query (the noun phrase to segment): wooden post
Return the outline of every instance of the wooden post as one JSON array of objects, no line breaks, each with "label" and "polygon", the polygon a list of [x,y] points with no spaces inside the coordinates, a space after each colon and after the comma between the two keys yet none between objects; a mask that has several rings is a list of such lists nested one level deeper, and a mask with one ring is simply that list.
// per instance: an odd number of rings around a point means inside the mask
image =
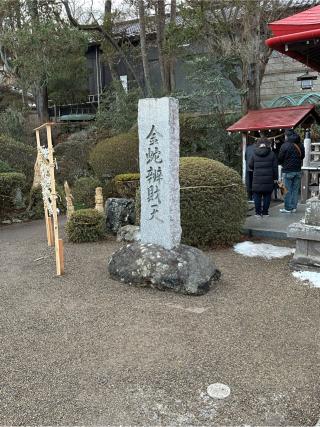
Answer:
[{"label": "wooden post", "polygon": [[48,215],[48,211],[45,205],[45,216],[46,230],[47,236],[48,246],[53,246],[54,244],[53,233],[52,220],[50,216]]},{"label": "wooden post", "polygon": [[64,273],[64,249],[63,240],[61,239],[60,238],[58,242],[59,248],[60,265],[61,273],[62,276]]},{"label": "wooden post", "polygon": [[63,260],[63,256],[61,256],[61,247],[63,251],[63,245],[59,244],[59,233],[57,211],[57,204],[56,202],[57,198],[54,173],[55,165],[53,155],[53,147],[52,140],[51,125],[47,123],[46,127],[47,133],[48,153],[50,173],[51,187],[52,205],[53,215],[54,240],[55,244],[56,266],[57,275],[59,276],[63,274],[63,266],[60,261]]},{"label": "wooden post", "polygon": [[247,135],[244,131],[242,134],[242,180],[245,185],[246,183],[246,162],[245,158],[247,142]]}]

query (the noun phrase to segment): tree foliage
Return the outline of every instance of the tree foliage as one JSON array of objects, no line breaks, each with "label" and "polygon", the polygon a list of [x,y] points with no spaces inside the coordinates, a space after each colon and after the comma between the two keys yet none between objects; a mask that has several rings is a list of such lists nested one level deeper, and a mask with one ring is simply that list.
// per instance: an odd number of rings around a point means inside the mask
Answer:
[{"label": "tree foliage", "polygon": [[186,0],[182,5],[180,11],[184,24],[175,35],[178,43],[195,43],[199,45],[199,41],[206,47],[206,51],[219,63],[224,76],[230,80],[241,96],[243,110],[260,108],[260,87],[269,58],[272,50],[266,46],[265,41],[271,34],[268,28],[268,23],[294,13],[304,7],[309,7],[317,3],[317,0],[309,0],[303,4],[296,0],[218,0],[214,1],[196,0]]},{"label": "tree foliage", "polygon": [[[0,52],[2,60],[6,66],[6,71],[24,91],[32,91],[35,96],[40,113],[47,109],[48,96],[47,91],[48,86],[54,101],[59,101],[78,96],[79,87],[84,86],[86,65],[84,54],[86,49],[88,40],[86,35],[71,27],[61,19],[61,6],[58,1],[52,0],[45,1],[39,0],[3,0],[0,11]],[[73,79],[76,73],[78,79]]]}]

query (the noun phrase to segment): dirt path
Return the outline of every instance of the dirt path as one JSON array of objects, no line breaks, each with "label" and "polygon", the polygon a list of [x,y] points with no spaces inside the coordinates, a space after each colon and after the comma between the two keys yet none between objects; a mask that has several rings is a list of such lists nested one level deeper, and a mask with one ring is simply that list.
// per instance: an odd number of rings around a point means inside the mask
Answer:
[{"label": "dirt path", "polygon": [[[319,394],[320,390],[319,373],[320,289],[312,289],[295,281],[288,268],[288,259],[269,261],[245,258],[228,249],[210,253],[223,273],[223,280],[204,297],[190,297],[152,290],[132,288],[110,280],[106,271],[107,258],[119,245],[113,241],[80,245],[66,244],[66,275],[61,278],[54,277],[54,261],[51,249],[46,247],[42,221],[0,228],[0,425],[123,425],[127,424],[146,425],[314,425],[320,414]],[[226,400],[216,401],[206,396],[207,385],[216,382],[227,384],[232,391]]]}]

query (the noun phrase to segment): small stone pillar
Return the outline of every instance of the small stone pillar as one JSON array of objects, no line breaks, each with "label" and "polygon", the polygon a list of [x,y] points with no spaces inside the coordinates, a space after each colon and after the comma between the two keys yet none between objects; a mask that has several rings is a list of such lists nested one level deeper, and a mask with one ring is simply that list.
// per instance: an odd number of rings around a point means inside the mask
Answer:
[{"label": "small stone pillar", "polygon": [[305,153],[305,157],[303,160],[303,167],[308,167],[310,166],[311,154],[311,138],[310,131],[311,130],[307,129],[305,135],[304,143]]},{"label": "small stone pillar", "polygon": [[104,207],[103,198],[102,187],[97,187],[95,190],[95,210],[96,210],[101,213],[104,214]]},{"label": "small stone pillar", "polygon": [[296,239],[296,250],[291,266],[300,268],[306,266],[320,268],[320,201],[318,197],[314,197],[307,200],[306,205],[305,219],[297,223],[291,224],[288,229],[288,237]]},{"label": "small stone pillar", "polygon": [[74,212],[75,211],[73,203],[73,196],[72,196],[70,188],[67,181],[65,181],[64,184],[65,195],[67,206],[67,219],[70,219],[71,216]]}]

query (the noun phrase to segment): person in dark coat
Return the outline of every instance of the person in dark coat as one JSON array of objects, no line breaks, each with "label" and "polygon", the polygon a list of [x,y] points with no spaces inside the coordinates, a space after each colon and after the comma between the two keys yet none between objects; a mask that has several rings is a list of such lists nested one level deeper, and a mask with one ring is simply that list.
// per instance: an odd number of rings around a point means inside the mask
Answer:
[{"label": "person in dark coat", "polygon": [[253,170],[253,182],[252,187],[254,200],[255,204],[256,216],[268,216],[271,199],[271,195],[274,187],[274,182],[278,180],[278,166],[275,154],[271,151],[271,147],[267,138],[260,138],[256,144],[253,155],[249,163],[249,167]]},{"label": "person in dark coat", "polygon": [[278,158],[279,164],[282,164],[282,174],[285,186],[287,190],[284,201],[284,209],[280,209],[280,212],[285,213],[289,213],[296,212],[300,190],[301,182],[301,173],[302,161],[305,156],[304,144],[301,144],[300,137],[293,129],[288,129],[285,134],[285,141],[280,150]]},{"label": "person in dark coat", "polygon": [[253,172],[254,171],[249,168],[249,164],[254,151],[254,144],[252,143],[247,145],[245,153],[246,169],[246,185],[247,189],[248,201],[252,203],[253,201],[252,183],[253,179]]}]

